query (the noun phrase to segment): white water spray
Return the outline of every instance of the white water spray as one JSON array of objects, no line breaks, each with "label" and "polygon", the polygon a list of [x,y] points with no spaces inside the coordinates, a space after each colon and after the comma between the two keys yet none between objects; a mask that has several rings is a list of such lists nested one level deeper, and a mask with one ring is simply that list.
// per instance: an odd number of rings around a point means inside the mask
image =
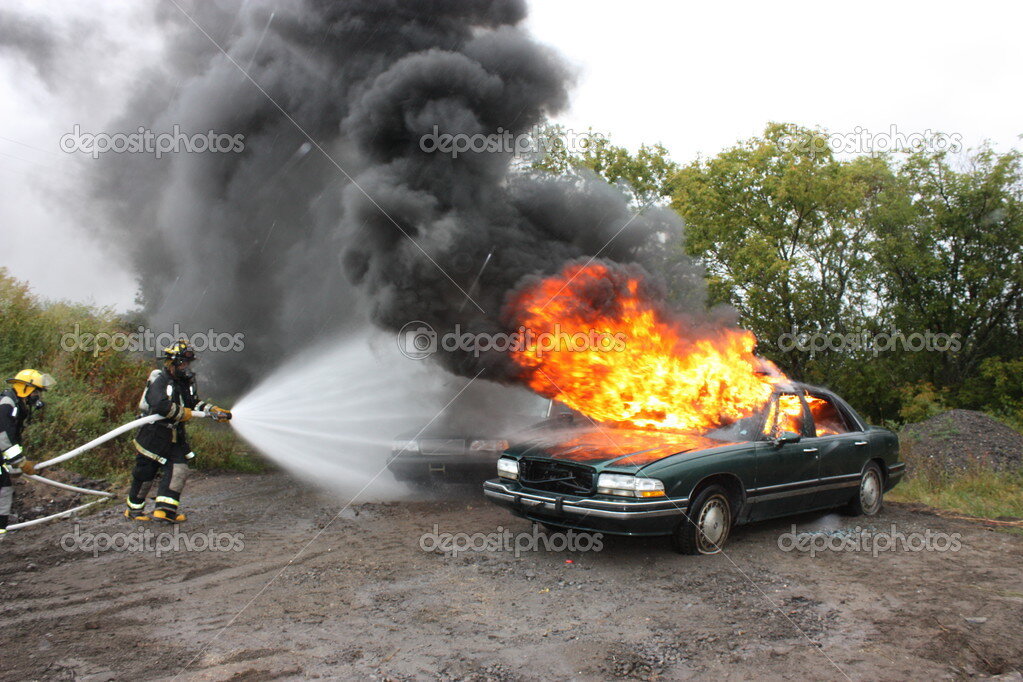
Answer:
[{"label": "white water spray", "polygon": [[407,491],[385,470],[391,444],[398,433],[427,424],[445,404],[445,395],[450,392],[451,376],[427,362],[410,360],[399,354],[394,336],[380,333],[364,334],[304,353],[274,372],[235,404],[231,424],[244,440],[296,476],[335,492],[352,495],[367,487],[362,496],[371,495],[377,499],[399,496]]}]

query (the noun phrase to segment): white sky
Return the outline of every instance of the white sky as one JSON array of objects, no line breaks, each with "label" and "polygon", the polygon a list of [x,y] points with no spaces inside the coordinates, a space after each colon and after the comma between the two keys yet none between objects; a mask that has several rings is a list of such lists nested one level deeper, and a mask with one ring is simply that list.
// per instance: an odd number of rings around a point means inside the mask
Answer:
[{"label": "white sky", "polygon": [[[692,3],[645,0],[533,0],[529,27],[540,40],[557,48],[573,64],[579,77],[570,109],[558,120],[579,132],[591,126],[632,149],[645,142],[663,142],[678,162],[716,153],[740,139],[760,133],[768,120],[823,126],[834,132],[852,132],[857,126],[884,133],[894,124],[904,135],[932,130],[960,134],[968,147],[989,139],[1000,149],[1022,146],[1018,137],[1023,131],[1023,41],[1019,36],[1023,5],[1003,2],[942,3],[938,2],[742,2]],[[0,264],[31,283],[41,296],[89,301],[121,308],[131,305],[135,292],[131,276],[116,265],[120,261],[81,230],[74,187],[77,167],[56,150],[57,140],[76,122],[86,127],[116,110],[134,64],[146,56],[146,48],[133,43],[141,28],[131,23],[133,0],[114,0],[86,4],[65,0],[45,10],[61,17],[105,8],[113,35],[124,44],[102,47],[112,68],[102,74],[69,73],[67,90],[58,99],[26,74],[26,64],[0,57]],[[73,108],[57,105],[70,91]]]},{"label": "white sky", "polygon": [[770,120],[823,126],[834,132],[852,132],[858,125],[873,132],[888,131],[892,124],[905,134],[929,129],[960,133],[968,147],[989,138],[1000,148],[1019,147],[1018,137],[1023,131],[1023,46],[1023,4],[1004,2],[727,2],[670,2],[654,0],[533,0],[529,26],[542,41],[556,46],[580,71],[571,110],[560,119],[568,126],[584,130],[590,125],[626,147],[661,141],[678,161],[691,160],[698,152],[710,156],[742,139],[759,133]]}]

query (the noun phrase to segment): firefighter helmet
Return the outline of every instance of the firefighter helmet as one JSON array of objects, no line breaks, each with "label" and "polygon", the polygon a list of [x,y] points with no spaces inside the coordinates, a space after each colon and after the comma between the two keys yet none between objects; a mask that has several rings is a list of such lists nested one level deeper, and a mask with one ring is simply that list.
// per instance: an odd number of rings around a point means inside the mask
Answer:
[{"label": "firefighter helmet", "polygon": [[22,398],[28,397],[35,390],[46,390],[55,384],[53,377],[33,369],[24,369],[16,374],[14,378],[7,379],[6,382],[12,384],[13,389],[18,396]]},{"label": "firefighter helmet", "polygon": [[169,347],[163,349],[163,357],[167,362],[176,366],[182,363],[196,360],[196,355],[192,346],[188,343],[187,339],[181,338]]}]

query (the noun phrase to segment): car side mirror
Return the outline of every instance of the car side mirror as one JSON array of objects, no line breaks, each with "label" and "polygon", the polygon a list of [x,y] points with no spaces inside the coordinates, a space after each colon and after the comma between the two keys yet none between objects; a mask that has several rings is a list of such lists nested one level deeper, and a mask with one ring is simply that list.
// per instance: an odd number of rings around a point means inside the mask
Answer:
[{"label": "car side mirror", "polygon": [[776,448],[785,444],[796,443],[801,440],[801,435],[797,433],[789,431],[785,431],[772,441]]}]

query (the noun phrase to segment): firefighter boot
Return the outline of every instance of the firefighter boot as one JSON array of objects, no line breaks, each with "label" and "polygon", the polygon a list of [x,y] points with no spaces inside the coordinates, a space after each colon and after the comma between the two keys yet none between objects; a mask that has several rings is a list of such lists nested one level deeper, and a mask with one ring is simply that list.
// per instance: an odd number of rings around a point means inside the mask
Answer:
[{"label": "firefighter boot", "polygon": [[126,507],[124,511],[125,518],[133,522],[146,522],[150,520],[150,516],[147,515],[144,509],[145,505],[144,501],[140,503],[133,503],[129,497],[126,503]]},{"label": "firefighter boot", "polygon": [[158,496],[156,499],[157,506],[152,514],[152,518],[157,521],[176,524],[186,521],[186,516],[178,511],[178,500],[168,496]]}]

